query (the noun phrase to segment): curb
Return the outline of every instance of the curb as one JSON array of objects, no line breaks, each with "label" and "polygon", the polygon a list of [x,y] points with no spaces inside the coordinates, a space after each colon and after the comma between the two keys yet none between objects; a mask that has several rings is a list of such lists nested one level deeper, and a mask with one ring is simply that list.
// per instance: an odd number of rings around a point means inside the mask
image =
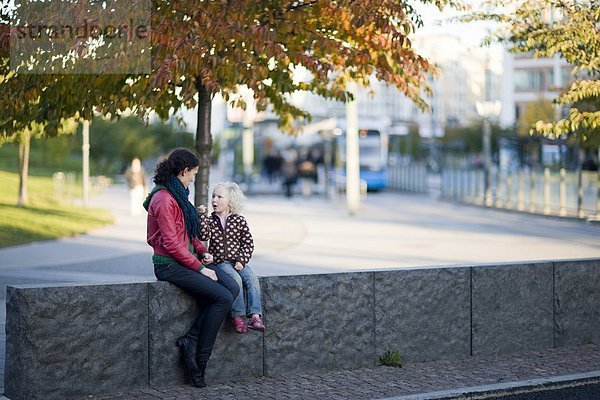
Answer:
[{"label": "curb", "polygon": [[519,381],[515,381],[496,384],[459,388],[442,391],[424,393],[379,399],[382,400],[444,400],[491,399],[493,398],[500,399],[506,396],[517,396],[525,394],[531,394],[564,389],[569,388],[581,387],[591,385],[600,385],[600,370],[584,373],[558,376]]}]

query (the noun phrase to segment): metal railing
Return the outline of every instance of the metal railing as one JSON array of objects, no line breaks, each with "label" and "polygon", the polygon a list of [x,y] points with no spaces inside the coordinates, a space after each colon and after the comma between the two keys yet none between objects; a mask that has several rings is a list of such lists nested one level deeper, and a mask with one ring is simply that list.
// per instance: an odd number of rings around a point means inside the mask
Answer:
[{"label": "metal railing", "polygon": [[490,172],[490,187],[486,194],[484,189],[485,181],[485,171],[480,169],[452,168],[447,168],[442,172],[441,185],[441,198],[467,203],[498,208],[548,215],[565,216],[591,219],[600,217],[600,174],[595,171],[568,171],[564,169],[555,170],[550,168],[514,171],[500,171],[494,168]]},{"label": "metal railing", "polygon": [[387,185],[389,189],[392,189],[417,193],[428,193],[428,176],[426,164],[422,163],[410,162],[412,163],[400,163],[388,166],[388,178]]},{"label": "metal railing", "polygon": [[[72,171],[64,172],[60,171],[53,174],[54,195],[55,200],[60,203],[71,202],[75,199],[81,197],[81,183],[78,181],[76,173]],[[112,179],[104,176],[92,176],[89,180],[89,192],[93,194],[102,191],[112,183]]]},{"label": "metal railing", "polygon": [[57,202],[61,203],[67,201],[69,201],[76,196],[77,191],[76,186],[76,176],[75,172],[70,171],[68,172],[57,172],[53,174],[54,196]]}]

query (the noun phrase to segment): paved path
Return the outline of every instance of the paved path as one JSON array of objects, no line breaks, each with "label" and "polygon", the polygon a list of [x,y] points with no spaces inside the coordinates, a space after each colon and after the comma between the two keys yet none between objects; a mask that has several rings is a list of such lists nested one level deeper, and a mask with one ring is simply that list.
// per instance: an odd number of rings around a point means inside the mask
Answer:
[{"label": "paved path", "polygon": [[[422,266],[594,257],[600,257],[600,224],[592,224],[577,220],[521,214],[442,202],[426,196],[395,193],[377,193],[367,195],[357,216],[348,216],[342,199],[327,200],[322,197],[284,199],[274,195],[250,197],[245,213],[256,241],[256,250],[251,264],[259,275],[283,275]],[[116,213],[116,224],[77,237],[0,249],[0,282],[8,283],[36,281],[113,280],[130,277],[146,278],[153,277],[149,259],[152,250],[145,242],[145,217],[131,217],[127,215],[127,190],[123,185],[111,186],[102,194],[94,198],[91,205],[107,207]]]},{"label": "paved path", "polygon": [[[250,196],[246,214],[255,238],[256,251],[251,264],[258,275],[284,275],[447,265],[531,260],[600,257],[600,224],[587,224],[581,221],[536,216],[471,207],[442,202],[427,196],[393,193],[368,194],[357,216],[349,216],[345,209],[343,198],[331,199],[316,196],[305,198],[298,196],[288,199],[278,195]],[[0,249],[0,301],[5,302],[5,287],[10,284],[22,284],[56,282],[91,282],[154,279],[150,262],[151,251],[145,242],[145,217],[128,216],[128,191],[124,185],[114,185],[91,199],[91,205],[110,209],[116,214],[116,224],[77,237]],[[4,332],[5,308],[0,306],[0,357],[4,358]],[[4,362],[0,359],[0,382],[3,382]]]},{"label": "paved path", "polygon": [[[536,386],[587,377],[600,383],[600,346],[588,346],[496,356],[481,356],[458,360],[408,364],[402,368],[378,367],[318,374],[299,374],[291,376],[265,377],[238,382],[229,382],[210,385],[200,390],[189,386],[142,390],[97,396],[85,396],[86,399],[109,400],[158,399],[215,399],[316,400],[362,400],[395,398],[399,400],[418,399],[457,398],[452,395],[477,392],[486,393],[493,392],[497,394],[507,389],[522,386]],[[418,394],[422,396],[407,397]]]},{"label": "paved path", "polygon": [[567,258],[598,257],[600,253],[600,225],[591,225],[581,221],[566,220],[492,210],[446,203],[424,196],[389,193],[368,195],[359,214],[353,217],[347,215],[343,202],[296,198],[288,202],[275,197],[257,197],[252,199],[247,215],[257,241],[257,251],[252,264],[261,274],[285,274],[331,272],[374,269],[535,260],[551,260]]}]

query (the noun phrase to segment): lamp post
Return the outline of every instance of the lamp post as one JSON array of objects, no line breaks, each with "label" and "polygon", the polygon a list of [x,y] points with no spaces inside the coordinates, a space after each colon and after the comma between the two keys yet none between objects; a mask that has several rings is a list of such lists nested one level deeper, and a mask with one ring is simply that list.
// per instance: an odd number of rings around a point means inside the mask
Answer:
[{"label": "lamp post", "polygon": [[89,161],[90,152],[89,135],[89,131],[90,121],[86,120],[83,122],[82,137],[83,137],[82,152],[83,169],[82,174],[82,192],[83,202],[84,206],[87,206],[89,202],[89,178],[90,174]]},{"label": "lamp post", "polygon": [[251,192],[252,188],[252,176],[254,168],[254,126],[257,119],[256,103],[255,102],[252,90],[246,87],[240,89],[246,104],[246,107],[242,115],[242,124],[243,128],[242,133],[242,157],[244,174],[244,178],[247,184],[247,192]]},{"label": "lamp post", "polygon": [[491,151],[491,128],[490,119],[496,119],[500,113],[501,103],[500,101],[485,101],[479,102],[476,102],[477,113],[483,118],[483,135],[482,142],[484,158],[484,180],[483,203],[486,207],[491,207],[493,203],[492,201],[490,177],[492,160]]},{"label": "lamp post", "polygon": [[357,213],[360,203],[360,178],[359,155],[358,120],[358,109],[356,97],[356,90],[351,90],[355,95],[353,100],[346,103],[346,200],[349,213],[353,215]]},{"label": "lamp post", "polygon": [[252,114],[247,110],[244,112],[242,138],[242,156],[244,173],[244,177],[247,184],[247,191],[250,192],[251,190],[252,175],[254,162],[254,122]]}]

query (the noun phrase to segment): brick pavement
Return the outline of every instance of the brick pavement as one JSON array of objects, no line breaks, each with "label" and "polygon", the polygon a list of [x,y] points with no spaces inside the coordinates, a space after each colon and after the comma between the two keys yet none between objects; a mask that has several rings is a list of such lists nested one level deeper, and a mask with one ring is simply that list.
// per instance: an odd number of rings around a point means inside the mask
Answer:
[{"label": "brick pavement", "polygon": [[521,353],[492,356],[477,356],[459,360],[416,363],[409,364],[402,368],[380,366],[372,368],[316,374],[305,373],[287,376],[265,377],[237,382],[214,383],[203,389],[197,389],[190,386],[138,390],[122,393],[81,397],[90,400],[176,399],[180,400],[237,399],[290,400],[294,399],[311,400],[381,399],[397,396],[442,391],[446,390],[561,376],[596,371],[600,374],[600,345],[586,345],[576,347]]}]

